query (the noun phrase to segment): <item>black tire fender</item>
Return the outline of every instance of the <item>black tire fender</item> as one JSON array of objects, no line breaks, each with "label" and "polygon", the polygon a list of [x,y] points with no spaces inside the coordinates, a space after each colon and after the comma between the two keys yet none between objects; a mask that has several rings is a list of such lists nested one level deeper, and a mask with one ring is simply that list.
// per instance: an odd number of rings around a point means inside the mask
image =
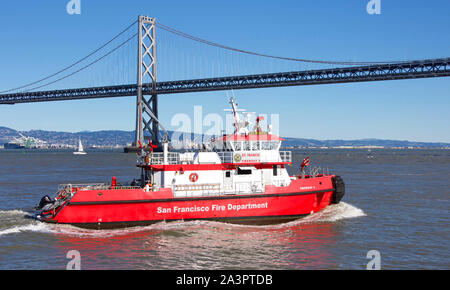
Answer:
[{"label": "black tire fender", "polygon": [[340,176],[336,176],[332,178],[333,188],[334,186],[334,192],[332,196],[332,203],[334,204],[338,204],[341,200],[345,194],[345,184],[343,180]]}]

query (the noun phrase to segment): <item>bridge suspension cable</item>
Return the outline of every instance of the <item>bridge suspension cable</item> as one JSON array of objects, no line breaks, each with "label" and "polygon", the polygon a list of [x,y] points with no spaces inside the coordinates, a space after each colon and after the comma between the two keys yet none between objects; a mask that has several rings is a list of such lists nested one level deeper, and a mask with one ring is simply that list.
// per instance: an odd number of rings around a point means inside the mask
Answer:
[{"label": "bridge suspension cable", "polygon": [[[110,44],[111,43],[122,35],[137,23],[137,19],[118,34],[108,41],[84,57],[70,65],[50,75],[36,81],[3,91],[0,91],[0,95],[9,92],[18,90],[29,87],[49,79],[66,71],[70,69],[79,64]],[[29,91],[43,87],[57,82],[75,74],[80,71],[94,64],[113,52],[122,46],[133,38],[137,35],[137,33],[130,38],[123,42],[108,53],[94,61],[82,68],[64,77],[58,79],[49,83],[26,90]]]},{"label": "bridge suspension cable", "polygon": [[[173,45],[166,44],[158,46],[163,49],[159,50],[165,58],[167,64],[174,63],[175,69],[167,70],[171,73],[181,71],[193,76],[178,77],[178,79],[201,79],[212,78],[207,75],[201,77],[202,71],[217,73],[216,78],[227,76],[227,68],[231,68],[231,77],[235,76],[236,58],[233,59],[233,55],[238,57],[238,72],[242,68],[246,70],[250,65],[241,65],[241,56],[246,55],[255,66],[254,59],[270,58],[274,62],[280,60],[293,64],[308,63],[312,71],[311,64],[340,65],[348,66],[352,65],[365,66],[396,65],[403,64],[407,65],[411,63],[406,61],[365,62],[351,61],[340,61],[318,60],[277,56],[235,48],[207,40],[188,34],[166,25],[156,22],[155,26],[167,33],[161,35],[173,35],[177,42]],[[108,63],[109,67],[92,66],[113,53],[135,38],[139,34],[129,30],[138,22],[134,21],[111,39],[84,57],[70,65],[48,76],[24,85],[0,92],[0,95],[14,91],[24,94],[53,84],[68,78],[84,70],[86,71],[81,76],[94,83],[81,85],[77,83],[76,87],[104,87],[111,86],[110,78],[106,84],[99,85],[98,76],[109,78],[118,76],[117,86],[132,82],[123,80],[133,75],[132,70],[129,64],[133,62],[130,57],[132,57],[131,50],[125,47],[115,54],[115,59]],[[203,51],[199,54],[198,47],[203,50],[203,47],[212,47],[215,52],[212,53],[214,59],[217,63],[202,60]],[[190,51],[181,45],[184,39],[194,42],[197,46],[193,51],[193,55],[189,55]],[[108,52],[94,60],[94,54],[100,55],[99,50],[105,52],[107,47],[111,47],[113,42],[118,42],[127,39]],[[261,75],[261,72],[246,72],[239,75]],[[305,69],[286,69],[283,71],[301,71]],[[228,61],[227,51],[231,53],[231,62]],[[82,62],[88,63],[90,57],[92,61],[80,68]],[[169,54],[173,46],[175,57]],[[210,53],[205,49],[207,59]],[[76,82],[81,82],[81,78],[77,78]],[[66,71],[66,75],[58,76]],[[177,78],[171,76],[170,81]],[[192,68],[192,73],[186,70]],[[176,62],[180,57],[181,63]],[[165,38],[170,42],[170,37]],[[100,69],[104,68],[104,74]],[[200,70],[198,74],[195,69]],[[160,70],[158,75],[162,75]],[[277,69],[273,71],[281,71]]]},{"label": "bridge suspension cable", "polygon": [[93,61],[81,68],[65,76],[48,83],[46,83],[37,87],[34,87],[25,91],[27,92],[44,87],[50,85],[67,78],[89,67],[98,62],[104,58],[108,56],[133,39],[137,36],[137,33],[131,37],[126,40],[117,46],[107,53]]},{"label": "bridge suspension cable", "polygon": [[381,64],[400,63],[406,61],[398,61],[366,62],[344,61],[317,60],[297,58],[277,56],[235,48],[210,41],[188,34],[166,25],[157,22],[156,26],[166,31],[185,38],[212,46],[228,50],[246,54],[256,56],[275,59],[291,61],[307,63],[327,64],[334,65],[374,65]]}]

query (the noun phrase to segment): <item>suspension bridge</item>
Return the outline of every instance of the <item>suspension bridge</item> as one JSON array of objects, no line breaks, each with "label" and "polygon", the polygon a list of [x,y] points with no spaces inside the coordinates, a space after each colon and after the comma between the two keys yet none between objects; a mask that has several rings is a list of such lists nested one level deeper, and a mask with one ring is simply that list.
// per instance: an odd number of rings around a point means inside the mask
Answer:
[{"label": "suspension bridge", "polygon": [[136,96],[136,133],[134,144],[143,143],[144,139],[149,139],[159,144],[158,95],[193,92],[310,85],[442,77],[450,76],[450,58],[431,59],[411,61],[383,61],[367,62],[319,60],[283,57],[235,48],[210,41],[188,34],[166,25],[156,22],[155,18],[141,16],[117,35],[89,54],[61,70],[35,81],[5,90],[0,91],[0,104],[12,104],[83,99]]}]

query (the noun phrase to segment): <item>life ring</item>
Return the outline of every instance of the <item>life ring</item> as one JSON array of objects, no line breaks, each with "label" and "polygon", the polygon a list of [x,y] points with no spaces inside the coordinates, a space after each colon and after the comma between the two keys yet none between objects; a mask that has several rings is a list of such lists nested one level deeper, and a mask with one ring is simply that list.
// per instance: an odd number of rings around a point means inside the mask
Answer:
[{"label": "life ring", "polygon": [[189,177],[189,179],[191,182],[195,182],[197,181],[199,177],[197,173],[191,173]]}]

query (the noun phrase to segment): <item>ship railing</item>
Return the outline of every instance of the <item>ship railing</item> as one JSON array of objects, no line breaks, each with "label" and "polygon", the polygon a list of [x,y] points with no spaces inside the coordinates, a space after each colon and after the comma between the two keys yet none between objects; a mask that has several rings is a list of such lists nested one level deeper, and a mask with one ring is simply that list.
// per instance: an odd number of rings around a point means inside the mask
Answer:
[{"label": "ship railing", "polygon": [[226,151],[217,152],[217,153],[222,163],[233,163],[234,161],[234,152]]},{"label": "ship railing", "polygon": [[176,197],[182,197],[205,196],[215,196],[234,195],[254,193],[264,193],[264,188],[256,183],[248,182],[239,182],[234,184],[234,186],[226,187],[228,186],[223,187],[219,184],[199,184],[193,185],[189,184],[185,185],[175,185],[173,189]]},{"label": "ship railing", "polygon": [[[181,156],[181,154],[177,152],[168,152],[167,161],[168,164],[173,164],[190,163],[194,162],[192,156]],[[222,163],[240,163],[235,160],[235,156],[236,152],[228,151],[220,151],[215,153],[217,153]],[[292,163],[292,151],[279,151],[280,160],[259,160],[262,162],[277,162],[279,161]],[[149,157],[149,163],[153,165],[160,165],[164,164],[164,153],[159,152],[155,153],[151,153]]]},{"label": "ship railing", "polygon": [[138,186],[125,186],[117,185],[113,187],[109,186],[108,188],[114,190],[132,189],[139,189],[142,187]]},{"label": "ship railing", "polygon": [[216,184],[194,184],[176,185],[175,187],[175,191],[219,191],[220,189],[220,184],[218,183]]},{"label": "ship railing", "polygon": [[[280,156],[280,160],[274,160],[271,158],[261,159],[258,161],[263,162],[278,162],[278,161],[291,163],[292,161],[292,152],[290,151],[279,151]],[[235,158],[235,154],[239,154],[235,152],[223,151],[225,152],[217,152],[218,155],[222,162],[223,163],[239,163]]]},{"label": "ship railing", "polygon": [[110,190],[131,189],[136,189],[140,188],[139,186],[119,185],[111,186],[110,184],[104,183],[86,183],[84,184],[60,184],[58,187],[58,192],[60,192],[69,188],[72,189],[76,189],[81,191],[96,190]]},{"label": "ship railing", "polygon": [[70,184],[60,184],[58,187],[58,191],[61,191],[66,189],[69,188],[75,189],[76,188],[80,190],[97,190],[104,189],[105,186],[106,188],[106,183],[90,183],[78,184],[74,184],[68,183]]},{"label": "ship railing", "polygon": [[[164,153],[158,152],[156,153],[151,153],[149,156],[149,163],[152,164],[156,165],[160,165],[164,164]],[[168,164],[180,164],[180,153],[174,152],[168,152],[168,158],[167,160]]]}]

